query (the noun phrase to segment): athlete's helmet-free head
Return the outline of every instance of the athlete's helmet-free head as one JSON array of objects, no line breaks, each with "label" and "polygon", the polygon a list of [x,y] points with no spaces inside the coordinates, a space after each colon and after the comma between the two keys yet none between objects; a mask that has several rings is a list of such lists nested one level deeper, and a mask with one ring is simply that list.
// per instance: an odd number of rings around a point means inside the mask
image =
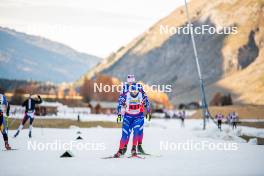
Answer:
[{"label": "athlete's helmet-free head", "polygon": [[128,75],[127,77],[127,81],[128,83],[132,83],[135,82],[135,76],[133,75]]}]

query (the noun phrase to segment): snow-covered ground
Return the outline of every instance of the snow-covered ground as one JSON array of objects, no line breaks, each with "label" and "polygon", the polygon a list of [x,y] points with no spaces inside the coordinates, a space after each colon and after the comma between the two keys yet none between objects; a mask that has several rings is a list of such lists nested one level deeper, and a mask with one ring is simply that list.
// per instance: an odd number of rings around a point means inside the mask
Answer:
[{"label": "snow-covered ground", "polygon": [[[99,114],[101,115],[95,114],[80,114],[80,120],[83,121],[116,121],[116,115],[114,114],[108,114],[110,115],[104,114]],[[65,116],[52,115],[48,116],[35,116],[36,119],[66,119],[77,120],[78,116],[78,114],[68,114]],[[9,118],[14,119],[22,119],[24,117],[24,113],[22,114],[17,113],[16,115],[13,115]]]},{"label": "snow-covered ground", "polygon": [[[23,130],[17,139],[10,138],[10,143],[13,148],[18,148],[18,150],[0,152],[1,164],[0,176],[51,176],[56,175],[71,176],[76,175],[80,176],[95,175],[134,175],[203,175],[264,175],[263,162],[264,164],[264,150],[263,146],[255,145],[248,143],[237,137],[237,133],[248,133],[264,137],[264,130],[245,127],[240,128],[234,132],[228,126],[224,126],[223,132],[219,132],[211,122],[206,131],[202,131],[202,120],[186,120],[185,127],[181,128],[179,120],[154,120],[150,123],[146,124],[144,135],[144,147],[146,151],[154,155],[145,159],[131,159],[127,158],[115,159],[100,159],[113,154],[117,151],[122,129],[110,129],[98,127],[96,128],[80,129],[76,127],[72,127],[69,129],[46,129],[37,128],[33,129],[33,138],[28,140],[28,129]],[[59,158],[64,151],[64,149],[58,149],[63,145],[72,143],[74,148],[70,151],[74,154],[74,158]],[[84,140],[75,140],[78,135],[76,131],[81,131],[81,136]],[[36,151],[32,150],[35,144],[40,148]],[[15,131],[9,131],[9,136],[13,135]],[[3,146],[2,139],[0,145]],[[130,147],[127,154],[129,154]],[[84,149],[80,148],[87,147]]]}]

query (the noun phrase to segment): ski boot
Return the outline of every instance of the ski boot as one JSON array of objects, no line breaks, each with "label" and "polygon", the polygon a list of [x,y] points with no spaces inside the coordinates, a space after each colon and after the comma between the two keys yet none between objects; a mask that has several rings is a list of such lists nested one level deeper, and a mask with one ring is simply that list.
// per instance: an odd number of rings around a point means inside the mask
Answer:
[{"label": "ski boot", "polygon": [[142,144],[138,144],[137,148],[138,152],[138,153],[143,155],[146,154],[144,150],[143,149]]},{"label": "ski boot", "polygon": [[117,150],[119,151],[114,155],[114,158],[120,158],[123,154],[123,150],[121,149]]},{"label": "ski boot", "polygon": [[136,147],[137,146],[133,145],[131,150],[131,154],[132,158],[133,156],[137,156]]},{"label": "ski boot", "polygon": [[33,132],[29,131],[29,138],[32,138],[32,133]]},{"label": "ski boot", "polygon": [[16,138],[19,134],[20,131],[18,130],[13,137]]},{"label": "ski boot", "polygon": [[127,150],[127,145],[125,145],[122,152],[122,155],[126,155],[125,154]]},{"label": "ski boot", "polygon": [[9,141],[5,141],[5,146],[6,150],[11,150],[11,148],[8,142]]}]

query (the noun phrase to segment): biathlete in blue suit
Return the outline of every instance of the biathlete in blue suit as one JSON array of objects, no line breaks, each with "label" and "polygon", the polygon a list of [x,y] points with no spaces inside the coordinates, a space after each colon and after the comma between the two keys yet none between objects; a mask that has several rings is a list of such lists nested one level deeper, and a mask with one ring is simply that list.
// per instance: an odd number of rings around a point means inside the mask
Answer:
[{"label": "biathlete in blue suit", "polygon": [[147,95],[145,93],[141,85],[135,82],[135,78],[134,75],[128,75],[127,82],[124,86],[122,91],[119,97],[117,111],[118,116],[117,121],[117,122],[121,122],[122,117],[121,112],[122,107],[124,107],[125,111],[123,119],[122,130],[122,135],[118,152],[113,156],[115,157],[119,157],[124,154],[125,154],[130,135],[133,129],[133,144],[132,149],[131,151],[132,155],[137,155],[136,145],[137,147],[138,145],[138,152],[140,153],[144,153],[143,149],[142,148],[143,132],[144,120],[144,110],[146,107],[147,111],[146,117],[149,121],[151,119],[150,110],[150,106]]},{"label": "biathlete in blue suit", "polygon": [[2,133],[5,145],[5,147],[7,150],[11,150],[11,148],[8,142],[7,125],[8,122],[5,121],[5,117],[4,116],[6,113],[6,117],[9,113],[9,105],[7,101],[6,96],[4,94],[0,93],[0,125],[1,133]]}]

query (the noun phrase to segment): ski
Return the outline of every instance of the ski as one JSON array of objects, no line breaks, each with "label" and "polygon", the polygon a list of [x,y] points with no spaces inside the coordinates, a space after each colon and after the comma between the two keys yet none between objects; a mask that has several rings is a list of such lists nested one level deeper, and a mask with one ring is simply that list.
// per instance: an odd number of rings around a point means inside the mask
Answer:
[{"label": "ski", "polygon": [[[133,158],[146,159],[147,157],[151,157],[158,158],[162,156],[160,155],[155,155],[147,153],[139,153],[136,155],[131,155],[125,157],[127,158]],[[124,158],[125,156],[123,155],[119,157],[114,157],[113,155],[111,156],[103,157],[100,159],[117,159]]]},{"label": "ski", "polygon": [[19,150],[15,148],[12,148],[8,150],[6,149],[2,149],[2,151],[8,151]]},{"label": "ski", "polygon": [[145,156],[150,156],[152,154],[146,153],[138,153],[138,155]]},{"label": "ski", "polygon": [[[124,158],[124,156],[118,157],[110,156],[106,156],[108,157],[103,157],[100,159],[119,159]],[[135,155],[131,155],[126,157],[127,158],[132,158],[145,159],[145,157],[143,156]]]},{"label": "ski", "polygon": [[123,156],[119,157],[109,156],[107,157],[103,157],[100,159],[116,159],[125,158]]},{"label": "ski", "polygon": [[137,155],[131,155],[126,158],[132,158],[145,159],[145,157]]},{"label": "ski", "polygon": [[147,153],[138,153],[139,156],[143,156],[152,157],[157,157],[158,158],[163,156],[161,155],[155,155]]}]

